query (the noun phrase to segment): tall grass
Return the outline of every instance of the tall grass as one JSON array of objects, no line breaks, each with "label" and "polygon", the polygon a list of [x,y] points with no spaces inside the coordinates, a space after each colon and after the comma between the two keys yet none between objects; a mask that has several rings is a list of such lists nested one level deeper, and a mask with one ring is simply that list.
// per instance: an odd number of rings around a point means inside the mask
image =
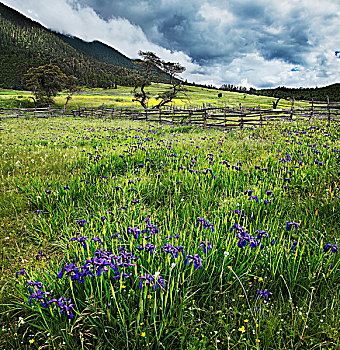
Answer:
[{"label": "tall grass", "polygon": [[2,344],[5,348],[128,349],[304,349],[339,346],[339,221],[339,126],[298,122],[273,124],[262,128],[237,130],[226,132],[198,129],[189,130],[139,123],[57,119],[40,121],[6,121],[2,127],[0,170],[2,182],[1,214],[6,221],[19,222],[23,229],[9,235],[7,228],[2,228],[4,278],[1,296]]}]

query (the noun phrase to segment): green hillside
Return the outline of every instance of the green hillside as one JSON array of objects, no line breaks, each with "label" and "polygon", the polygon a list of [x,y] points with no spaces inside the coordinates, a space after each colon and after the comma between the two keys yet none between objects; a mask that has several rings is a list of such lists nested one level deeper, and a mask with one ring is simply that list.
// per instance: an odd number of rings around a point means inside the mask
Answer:
[{"label": "green hillside", "polygon": [[56,33],[57,36],[65,42],[72,46],[72,47],[90,57],[99,61],[130,69],[135,69],[134,65],[131,59],[122,54],[117,50],[101,42],[97,41],[87,42],[76,37]]},{"label": "green hillside", "polygon": [[336,83],[338,84],[334,84],[327,86],[323,87],[309,88],[295,88],[279,87],[272,89],[261,89],[252,92],[258,95],[261,95],[273,97],[279,97],[289,99],[293,97],[298,100],[310,100],[314,99],[314,101],[326,101],[328,96],[331,101],[340,101],[340,83]]}]

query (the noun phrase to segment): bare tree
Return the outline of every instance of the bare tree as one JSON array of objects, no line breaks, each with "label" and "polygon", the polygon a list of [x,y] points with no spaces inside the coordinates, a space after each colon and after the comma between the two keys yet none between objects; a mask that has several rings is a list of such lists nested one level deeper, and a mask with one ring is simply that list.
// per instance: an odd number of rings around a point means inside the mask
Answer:
[{"label": "bare tree", "polygon": [[275,101],[272,101],[273,109],[277,109],[278,104],[281,98],[279,98]]},{"label": "bare tree", "polygon": [[169,77],[170,86],[164,91],[159,93],[155,98],[160,102],[153,108],[160,108],[166,104],[172,102],[172,100],[178,96],[179,92],[182,92],[186,90],[182,87],[182,82],[176,77],[181,73],[185,71],[185,67],[184,67],[178,63],[168,62],[161,60],[155,53],[148,51],[144,52],[139,50],[139,54],[143,60],[143,71],[135,80],[135,84],[133,92],[134,96],[133,101],[139,102],[145,109],[148,108],[148,102],[150,98],[150,94],[145,90],[147,86],[151,85],[151,83],[155,75],[161,71]]}]

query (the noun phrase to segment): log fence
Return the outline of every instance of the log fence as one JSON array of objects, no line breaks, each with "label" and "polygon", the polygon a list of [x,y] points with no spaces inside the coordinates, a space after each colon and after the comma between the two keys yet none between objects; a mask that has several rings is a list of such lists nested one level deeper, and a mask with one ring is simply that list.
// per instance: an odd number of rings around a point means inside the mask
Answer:
[{"label": "log fence", "polygon": [[81,107],[71,110],[61,110],[46,108],[25,109],[21,108],[9,110],[0,110],[0,119],[11,118],[42,118],[61,117],[92,118],[109,120],[116,119],[121,119],[142,120],[150,122],[164,123],[174,125],[191,125],[200,126],[204,128],[217,128],[222,129],[261,126],[273,121],[278,120],[292,121],[298,119],[310,120],[317,119],[327,120],[329,125],[333,121],[340,122],[340,103],[331,103],[328,98],[326,103],[316,102],[312,100],[310,105],[300,106],[296,105],[294,99],[290,108],[270,109],[261,109],[260,105],[257,107],[242,107],[241,103],[238,108],[233,108],[228,106],[220,107],[207,106],[186,108],[172,107],[167,107],[160,109],[140,109],[133,107],[108,108],[104,106],[98,107]]}]

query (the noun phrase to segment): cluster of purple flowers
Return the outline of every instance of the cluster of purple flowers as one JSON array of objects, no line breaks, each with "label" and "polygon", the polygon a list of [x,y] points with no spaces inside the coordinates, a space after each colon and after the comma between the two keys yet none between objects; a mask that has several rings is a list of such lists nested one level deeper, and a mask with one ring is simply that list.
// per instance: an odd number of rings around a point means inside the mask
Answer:
[{"label": "cluster of purple flowers", "polygon": [[165,252],[171,254],[174,259],[176,259],[177,258],[179,253],[181,252],[185,258],[184,247],[181,245],[176,247],[169,244],[166,244],[162,246],[161,251],[161,252]]},{"label": "cluster of purple flowers", "polygon": [[[259,246],[261,250],[263,249],[263,245],[261,241],[265,235],[268,239],[269,237],[266,231],[257,230],[257,236],[255,237],[250,236],[246,231],[244,227],[238,224],[234,224],[231,229],[230,232],[231,234],[234,230],[235,231],[234,238],[235,236],[239,239],[237,244],[240,248],[244,248],[246,245],[248,241],[249,243],[251,248],[255,248]],[[273,239],[272,244],[272,246],[275,242]]]},{"label": "cluster of purple flowers", "polygon": [[325,252],[328,252],[330,249],[334,254],[338,252],[338,247],[339,249],[340,245],[338,245],[327,243],[329,244],[325,244],[323,248],[324,253]]},{"label": "cluster of purple flowers", "polygon": [[[71,299],[67,300],[65,297],[61,297],[58,299],[49,299],[54,294],[51,292],[44,291],[44,287],[42,282],[40,282],[33,280],[27,280],[27,284],[29,292],[28,301],[29,305],[31,305],[33,300],[41,304],[44,308],[48,308],[54,304],[53,310],[58,309],[60,314],[65,314],[68,319],[73,319],[74,316],[72,310],[75,310],[75,304],[73,304]],[[22,269],[17,275],[21,273]]]},{"label": "cluster of purple flowers", "polygon": [[140,289],[144,288],[143,287],[143,282],[146,284],[148,284],[153,287],[153,288],[156,292],[157,287],[164,288],[165,288],[165,283],[168,282],[164,279],[158,274],[158,276],[155,274],[156,275],[152,275],[149,273],[139,277],[140,282],[139,280]]},{"label": "cluster of purple flowers", "polygon": [[134,256],[131,252],[126,252],[124,247],[119,247],[120,253],[116,255],[104,249],[96,250],[93,257],[88,258],[83,265],[79,266],[75,263],[71,263],[65,266],[63,266],[57,276],[60,280],[64,276],[70,278],[73,282],[76,281],[84,283],[84,277],[89,276],[93,278],[96,276],[102,276],[103,273],[107,273],[111,269],[117,274],[124,277],[131,276],[130,274],[120,273],[119,268],[135,266],[135,262],[139,257]]},{"label": "cluster of purple flowers", "polygon": [[197,227],[201,226],[204,230],[205,229],[209,227],[210,227],[213,233],[214,231],[214,225],[204,218],[202,218],[198,217],[197,220],[197,224],[196,222]]}]

